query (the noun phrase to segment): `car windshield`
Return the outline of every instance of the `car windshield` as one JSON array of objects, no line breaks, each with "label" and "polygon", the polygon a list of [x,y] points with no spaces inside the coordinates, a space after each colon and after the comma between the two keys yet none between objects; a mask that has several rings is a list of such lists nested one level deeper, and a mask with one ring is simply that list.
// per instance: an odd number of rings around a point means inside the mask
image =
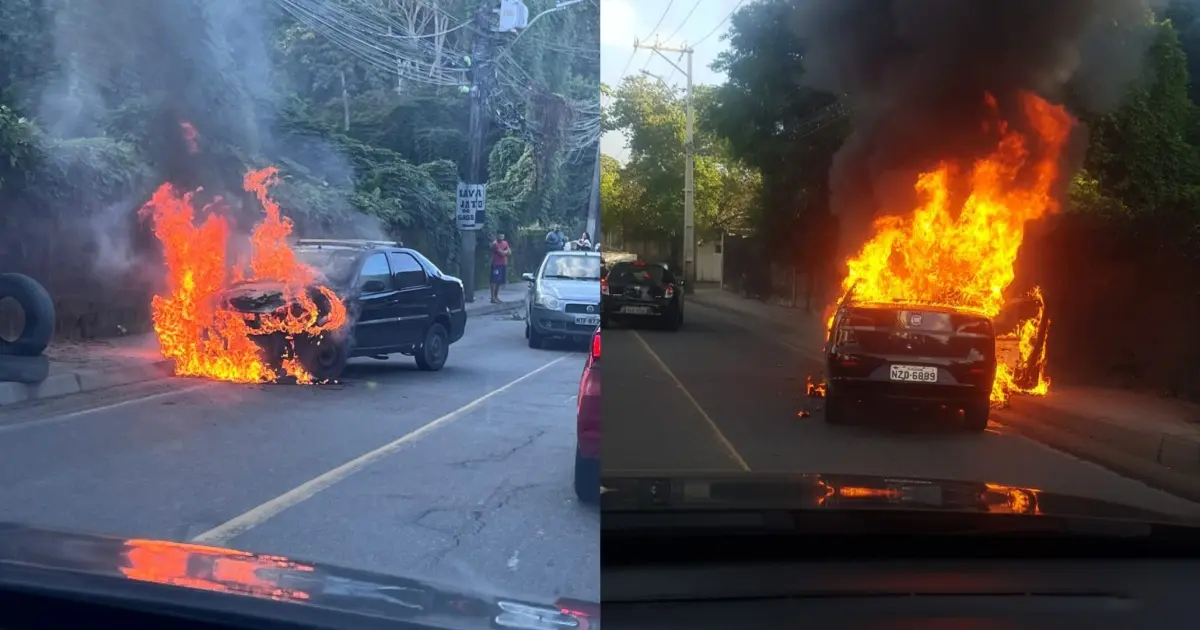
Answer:
[{"label": "car windshield", "polygon": [[[597,383],[580,386],[593,334],[600,323],[599,255],[556,259],[536,296],[527,280],[552,252],[543,227],[554,223],[569,239],[600,230],[600,0],[477,0],[93,1],[14,0],[0,15],[0,379],[0,568],[31,561],[46,569],[44,584],[92,591],[86,580],[128,580],[110,593],[157,592],[191,607],[227,597],[235,608],[265,606],[242,595],[296,603],[283,617],[304,618],[304,607],[356,607],[383,625],[400,615],[399,625],[599,627],[556,604],[559,599],[599,602],[599,455]],[[496,598],[507,593],[549,613],[499,610]],[[46,529],[28,546],[11,537],[26,526]],[[88,573],[55,581],[53,567],[84,567]],[[61,531],[107,536],[96,543],[55,537]],[[0,569],[0,592],[12,586],[13,572]]]},{"label": "car windshield", "polygon": [[[935,2],[761,1],[733,7],[721,43],[705,42],[694,54],[717,60],[689,79],[714,84],[702,96],[679,88],[687,77],[648,48],[645,71],[614,79],[603,101],[610,118],[601,172],[604,255],[610,266],[601,297],[605,347],[604,450],[607,488],[623,487],[624,479],[665,480],[660,495],[723,509],[743,499],[790,501],[805,494],[810,509],[923,509],[1101,516],[1110,503],[1132,518],[1183,518],[1200,525],[1200,494],[1166,481],[1174,476],[1200,481],[1200,337],[1197,333],[1200,216],[1193,193],[1200,189],[1200,5],[1186,1],[1081,3],[1059,26],[1031,39],[1021,2],[957,2],[953,15],[926,9]],[[778,474],[813,476],[814,490],[772,493]],[[600,51],[605,66],[624,69],[633,51],[615,46]],[[1032,50],[1078,51],[1068,70],[1056,55],[1029,54]],[[699,473],[747,480],[718,490]],[[639,503],[614,488],[613,508]],[[1130,165],[1160,165],[1134,173]]]},{"label": "car windshield", "polygon": [[663,282],[665,273],[664,267],[657,265],[626,263],[619,263],[612,268],[607,278],[609,284],[626,284],[635,283],[659,285]]},{"label": "car windshield", "polygon": [[301,248],[296,250],[296,256],[298,261],[311,267],[322,273],[328,280],[335,284],[343,284],[349,281],[354,271],[355,258],[359,253],[355,250],[326,248]]},{"label": "car windshield", "polygon": [[597,256],[563,255],[550,255],[547,259],[542,270],[542,277],[554,279],[589,280],[600,280],[601,259]]}]

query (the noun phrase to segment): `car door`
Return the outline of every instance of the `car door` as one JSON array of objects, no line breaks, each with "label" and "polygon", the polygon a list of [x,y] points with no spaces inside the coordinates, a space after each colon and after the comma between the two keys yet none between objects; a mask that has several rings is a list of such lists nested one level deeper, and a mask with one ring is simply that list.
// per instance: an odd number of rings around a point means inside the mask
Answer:
[{"label": "car door", "polygon": [[404,252],[390,252],[388,255],[391,262],[395,285],[399,295],[399,340],[402,345],[418,344],[423,341],[427,328],[434,316],[437,296],[431,279],[425,269],[412,255]]},{"label": "car door", "polygon": [[360,310],[355,327],[355,346],[361,349],[373,349],[396,345],[393,340],[399,335],[400,299],[399,293],[396,289],[392,273],[387,257],[383,252],[369,254],[365,259],[358,276],[359,302]]}]

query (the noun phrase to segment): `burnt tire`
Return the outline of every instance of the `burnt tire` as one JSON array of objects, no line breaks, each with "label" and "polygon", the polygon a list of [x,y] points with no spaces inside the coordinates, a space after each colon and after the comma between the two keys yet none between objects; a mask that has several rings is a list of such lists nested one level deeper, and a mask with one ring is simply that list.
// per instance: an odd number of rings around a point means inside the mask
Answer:
[{"label": "burnt tire", "polygon": [[435,322],[428,329],[421,345],[413,355],[419,368],[425,371],[437,371],[442,369],[448,358],[450,344],[448,332],[444,325],[439,322]]},{"label": "burnt tire", "polygon": [[836,425],[842,425],[846,424],[847,405],[842,396],[827,391],[825,399],[824,412],[824,419],[827,424]]},{"label": "burnt tire", "polygon": [[49,294],[43,286],[31,277],[16,273],[2,273],[0,277],[0,300],[11,298],[20,306],[24,314],[24,326],[13,340],[0,339],[0,354],[30,357],[41,355],[50,342],[54,331],[55,319],[54,304]]},{"label": "burnt tire", "polygon": [[965,407],[963,410],[964,424],[966,429],[972,432],[983,432],[987,429],[991,408],[989,402],[985,401],[982,403],[974,403]]},{"label": "burnt tire", "polygon": [[337,380],[343,373],[348,361],[348,349],[346,340],[341,340],[328,335],[314,338],[308,338],[297,342],[296,353],[301,365],[312,377],[315,382],[328,382]]},{"label": "burnt tire", "polygon": [[600,499],[600,479],[598,462],[583,457],[577,449],[575,456],[574,477],[574,491],[580,503],[586,505],[596,505]]}]

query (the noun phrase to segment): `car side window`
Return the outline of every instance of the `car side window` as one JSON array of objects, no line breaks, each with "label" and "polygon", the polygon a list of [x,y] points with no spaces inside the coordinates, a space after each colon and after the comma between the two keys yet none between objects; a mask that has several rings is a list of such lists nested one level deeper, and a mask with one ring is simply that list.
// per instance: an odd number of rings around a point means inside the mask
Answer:
[{"label": "car side window", "polygon": [[377,253],[369,256],[365,261],[359,276],[358,286],[363,290],[368,282],[375,280],[381,281],[384,287],[384,291],[392,290],[394,287],[390,268],[386,256],[382,253]]},{"label": "car side window", "polygon": [[394,269],[397,289],[401,290],[426,285],[428,281],[426,271],[414,257],[406,253],[400,252],[393,252],[389,254]]}]

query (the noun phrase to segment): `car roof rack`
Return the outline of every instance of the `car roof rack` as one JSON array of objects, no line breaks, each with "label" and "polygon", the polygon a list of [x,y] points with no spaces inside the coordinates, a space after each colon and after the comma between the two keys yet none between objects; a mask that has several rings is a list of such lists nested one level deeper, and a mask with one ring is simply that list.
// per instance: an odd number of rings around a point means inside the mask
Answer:
[{"label": "car roof rack", "polygon": [[298,239],[296,243],[299,246],[317,246],[352,247],[356,248],[371,249],[382,247],[404,247],[401,241],[388,241],[357,239]]}]

